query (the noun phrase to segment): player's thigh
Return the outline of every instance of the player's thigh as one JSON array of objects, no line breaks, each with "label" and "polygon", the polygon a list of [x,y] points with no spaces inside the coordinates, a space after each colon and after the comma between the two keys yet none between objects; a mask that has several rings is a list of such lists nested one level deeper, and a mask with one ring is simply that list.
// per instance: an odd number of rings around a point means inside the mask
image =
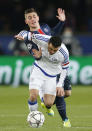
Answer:
[{"label": "player's thigh", "polygon": [[66,97],[71,95],[71,90],[72,90],[71,86],[71,82],[69,76],[66,76],[65,80],[64,81],[64,87],[65,95]]},{"label": "player's thigh", "polygon": [[64,90],[71,90],[72,89],[71,86],[71,81],[69,77],[70,76],[66,76],[65,80],[64,81]]},{"label": "player's thigh", "polygon": [[54,102],[56,94],[56,77],[52,78],[51,78],[47,80],[46,80],[43,86],[44,86],[44,101],[45,105],[47,105],[52,106]]},{"label": "player's thigh", "polygon": [[52,77],[54,78],[47,79],[44,84],[43,87],[44,85],[43,89],[44,87],[44,94],[48,94],[56,96],[56,77]]},{"label": "player's thigh", "polygon": [[31,73],[29,83],[29,90],[35,89],[38,90],[40,89],[44,82],[43,75],[41,71],[36,67],[34,67]]},{"label": "player's thigh", "polygon": [[[71,90],[72,89],[71,86],[71,81],[69,77],[70,76],[66,76],[65,80],[64,81],[64,90]],[[60,76],[60,74],[58,74],[56,80],[58,83]]]}]

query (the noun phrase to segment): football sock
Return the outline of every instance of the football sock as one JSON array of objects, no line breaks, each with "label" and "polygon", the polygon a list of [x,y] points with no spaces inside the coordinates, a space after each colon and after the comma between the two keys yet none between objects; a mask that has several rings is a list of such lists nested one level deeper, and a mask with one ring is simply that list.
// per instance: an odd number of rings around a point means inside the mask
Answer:
[{"label": "football sock", "polygon": [[50,109],[52,107],[50,106],[46,106],[47,109]]},{"label": "football sock", "polygon": [[56,96],[56,101],[55,99],[57,109],[63,121],[66,119],[68,119],[66,115],[66,104],[64,100],[64,97],[60,97]]},{"label": "football sock", "polygon": [[44,102],[43,97],[41,98],[41,102]]},{"label": "football sock", "polygon": [[38,105],[37,101],[31,102],[29,99],[28,102],[29,111],[36,111],[38,109]]}]

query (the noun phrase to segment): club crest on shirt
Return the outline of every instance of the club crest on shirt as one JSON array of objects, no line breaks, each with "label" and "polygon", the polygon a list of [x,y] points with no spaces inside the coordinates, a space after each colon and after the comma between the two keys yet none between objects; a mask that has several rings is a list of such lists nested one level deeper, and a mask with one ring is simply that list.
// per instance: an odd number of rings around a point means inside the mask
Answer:
[{"label": "club crest on shirt", "polygon": [[54,57],[53,57],[49,59],[52,61],[55,62],[59,61],[58,60],[58,59]]},{"label": "club crest on shirt", "polygon": [[48,32],[48,29],[46,28],[43,29],[45,30],[43,31]]}]

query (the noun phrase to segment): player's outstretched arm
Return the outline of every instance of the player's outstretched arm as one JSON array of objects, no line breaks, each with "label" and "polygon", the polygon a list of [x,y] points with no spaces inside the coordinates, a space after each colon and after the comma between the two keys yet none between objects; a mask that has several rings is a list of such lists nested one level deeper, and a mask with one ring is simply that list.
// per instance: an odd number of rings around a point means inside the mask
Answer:
[{"label": "player's outstretched arm", "polygon": [[66,19],[65,11],[61,8],[58,8],[57,11],[58,15],[56,16],[60,21],[64,22]]},{"label": "player's outstretched arm", "polygon": [[14,38],[18,39],[16,40],[24,41],[24,40],[23,36],[15,35]]},{"label": "player's outstretched arm", "polygon": [[31,34],[31,32],[28,32],[22,31],[22,34],[21,32],[17,35],[14,36],[15,38],[22,41],[26,41],[26,40],[34,42],[36,45],[43,45],[43,43],[47,43],[51,37],[51,36],[39,34]]},{"label": "player's outstretched arm", "polygon": [[14,37],[19,40],[24,41],[26,39],[31,39],[31,33],[25,30],[20,31],[17,35],[14,36]]},{"label": "player's outstretched arm", "polygon": [[62,8],[58,8],[57,11],[57,16],[55,17],[57,17],[59,21],[56,25],[56,26],[52,28],[52,33],[50,33],[54,36],[55,35],[60,35],[61,32],[64,26],[66,18],[65,12]]}]

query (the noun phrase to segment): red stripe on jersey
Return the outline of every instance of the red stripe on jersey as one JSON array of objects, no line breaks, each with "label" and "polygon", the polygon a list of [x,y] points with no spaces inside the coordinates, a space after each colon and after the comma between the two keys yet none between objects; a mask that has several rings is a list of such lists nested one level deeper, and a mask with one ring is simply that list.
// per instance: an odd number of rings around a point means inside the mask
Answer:
[{"label": "red stripe on jersey", "polygon": [[65,66],[68,64],[69,64],[69,62],[65,64],[62,65]]},{"label": "red stripe on jersey", "polygon": [[38,31],[40,34],[44,34],[45,36],[45,33],[40,29],[38,29]]}]

